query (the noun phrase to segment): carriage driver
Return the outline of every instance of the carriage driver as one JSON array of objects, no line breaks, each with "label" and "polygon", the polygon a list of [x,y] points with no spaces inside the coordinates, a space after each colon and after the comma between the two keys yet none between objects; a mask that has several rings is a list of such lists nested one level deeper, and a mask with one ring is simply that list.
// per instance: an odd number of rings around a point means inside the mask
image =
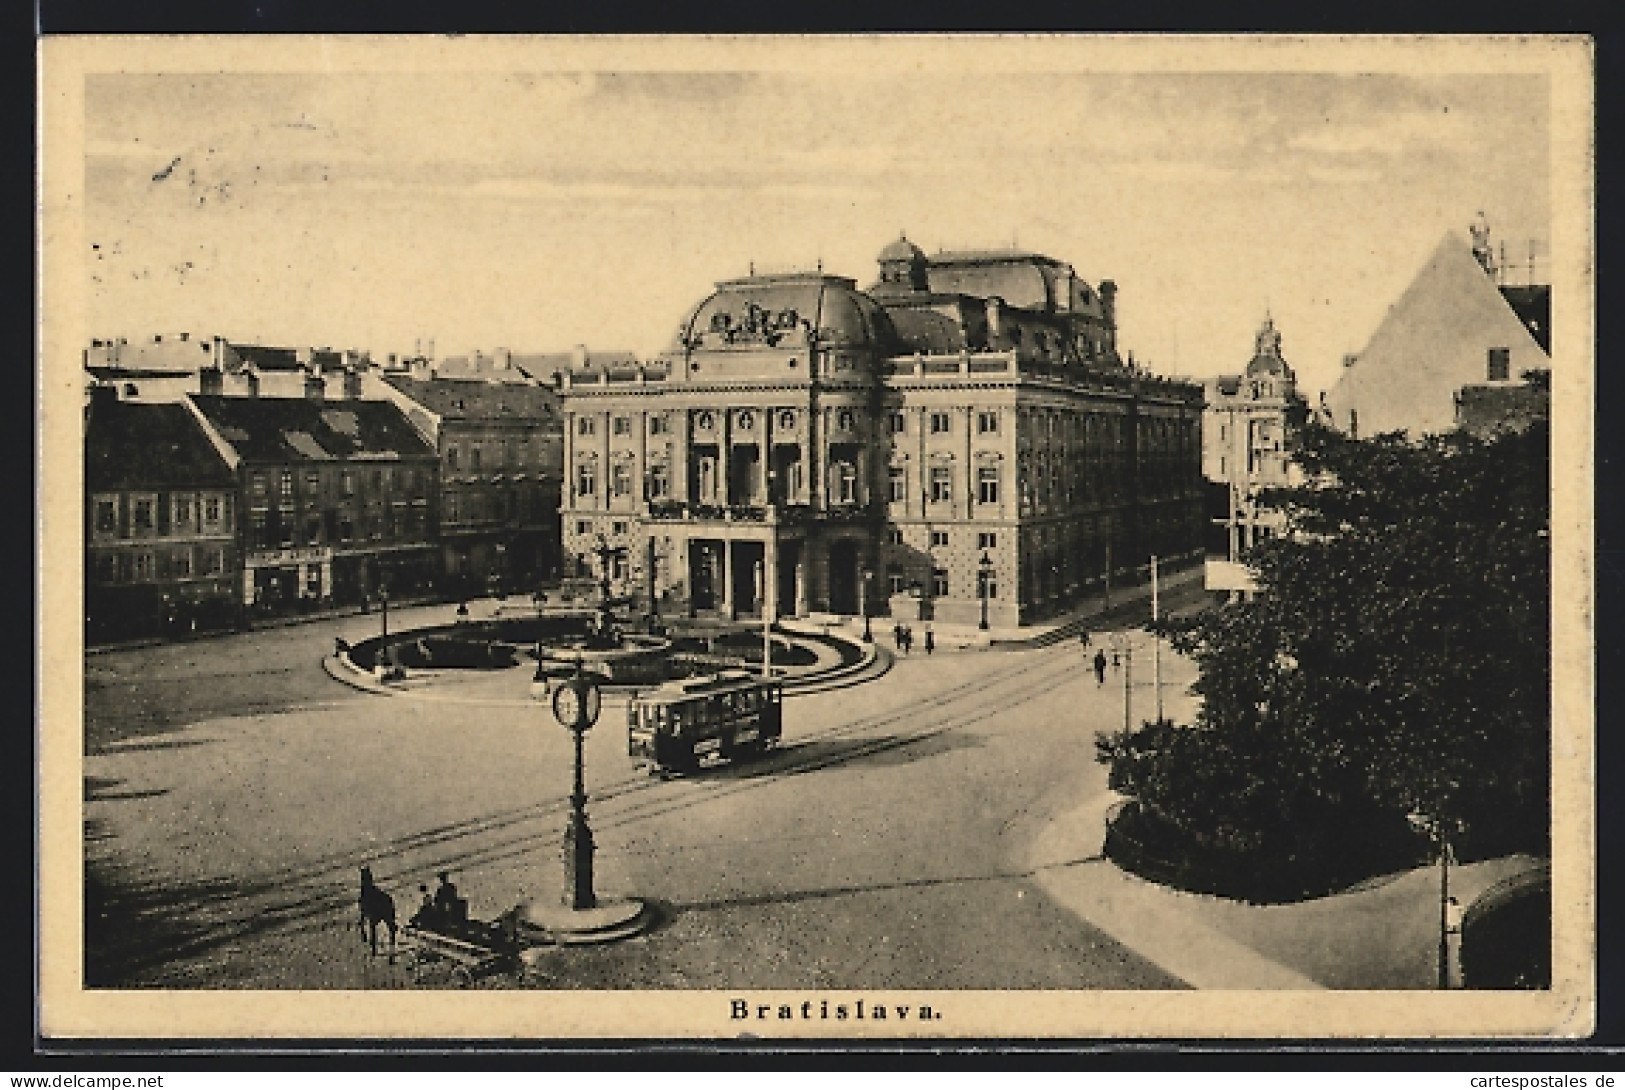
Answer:
[{"label": "carriage driver", "polygon": [[460,921],[466,918],[466,901],[459,897],[456,886],[449,880],[449,872],[438,872],[439,885],[434,894],[433,905],[444,921]]}]

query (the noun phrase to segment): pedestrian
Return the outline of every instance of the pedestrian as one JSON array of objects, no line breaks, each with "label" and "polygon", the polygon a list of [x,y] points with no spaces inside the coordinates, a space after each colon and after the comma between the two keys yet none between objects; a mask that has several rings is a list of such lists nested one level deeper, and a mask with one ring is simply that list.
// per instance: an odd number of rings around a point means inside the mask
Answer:
[{"label": "pedestrian", "polygon": [[1107,664],[1107,660],[1103,650],[1097,650],[1093,660],[1093,664],[1097,679],[1097,686],[1103,686]]},{"label": "pedestrian", "polygon": [[911,626],[904,625],[903,630],[904,643],[903,646],[904,654],[911,653],[913,644],[913,636]]},{"label": "pedestrian", "polygon": [[1113,650],[1111,664],[1114,670],[1118,669],[1120,666],[1120,651],[1114,647]]},{"label": "pedestrian", "polygon": [[1086,629],[1080,633],[1080,643],[1081,647],[1087,649],[1090,645],[1090,634]]},{"label": "pedestrian", "polygon": [[899,652],[902,650],[904,641],[903,632],[903,627],[900,623],[894,624],[893,632],[894,646]]},{"label": "pedestrian", "polygon": [[924,637],[924,649],[927,655],[931,655],[934,651],[935,644],[934,639],[934,633],[931,627],[927,626]]}]

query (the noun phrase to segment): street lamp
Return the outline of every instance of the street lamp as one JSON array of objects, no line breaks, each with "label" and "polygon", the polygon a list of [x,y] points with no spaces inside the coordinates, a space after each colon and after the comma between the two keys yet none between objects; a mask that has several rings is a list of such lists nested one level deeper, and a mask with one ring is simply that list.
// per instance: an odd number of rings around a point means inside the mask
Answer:
[{"label": "street lamp", "polygon": [[989,588],[993,563],[988,553],[984,551],[979,561],[978,568],[978,588],[981,605],[981,613],[979,625],[980,630],[985,631],[989,630]]},{"label": "street lamp", "polygon": [[564,836],[565,896],[567,906],[575,912],[597,908],[593,877],[594,840],[588,824],[585,806],[587,799],[584,782],[583,738],[598,719],[601,703],[598,685],[584,674],[578,658],[575,675],[562,684],[554,694],[553,709],[556,720],[572,733],[574,746],[574,774],[570,816]]},{"label": "street lamp", "polygon": [[872,643],[871,621],[867,604],[867,587],[872,576],[872,570],[866,566],[860,570],[860,584],[859,589],[860,603],[860,611],[863,615],[864,627],[862,638],[863,642]]},{"label": "street lamp", "polygon": [[380,586],[379,595],[380,593],[382,624],[382,637],[387,638],[389,634],[388,623],[388,619],[389,597],[387,587]]}]

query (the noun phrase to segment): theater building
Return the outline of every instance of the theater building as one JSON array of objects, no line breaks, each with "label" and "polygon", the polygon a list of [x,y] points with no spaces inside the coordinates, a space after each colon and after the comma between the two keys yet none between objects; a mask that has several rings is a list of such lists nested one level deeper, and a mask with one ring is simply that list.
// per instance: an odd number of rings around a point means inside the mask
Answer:
[{"label": "theater building", "polygon": [[1169,563],[1201,555],[1200,387],[1156,377],[1119,359],[1115,341],[1115,284],[1090,285],[1063,262],[1024,251],[926,254],[901,238],[881,252],[879,279],[868,289],[823,271],[726,279],[684,317],[671,348],[649,363],[566,369],[561,378],[565,423],[564,552],[595,575],[606,562],[612,586],[669,614],[743,618],[863,613],[968,624],[978,621],[985,589],[990,623],[1005,628],[1064,611],[1098,586],[1108,565],[1126,577],[1156,553]]}]

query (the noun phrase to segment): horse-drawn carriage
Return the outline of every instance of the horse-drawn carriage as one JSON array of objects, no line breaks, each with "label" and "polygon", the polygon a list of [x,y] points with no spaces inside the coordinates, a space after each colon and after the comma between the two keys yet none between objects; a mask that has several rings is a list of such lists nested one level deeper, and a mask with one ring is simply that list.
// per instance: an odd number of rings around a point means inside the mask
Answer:
[{"label": "horse-drawn carriage", "polygon": [[492,923],[468,918],[466,899],[458,897],[449,883],[442,886],[445,895],[425,903],[403,927],[397,928],[394,898],[375,883],[369,866],[361,869],[361,891],[358,899],[362,940],[370,944],[372,955],[378,955],[379,926],[386,926],[391,960],[399,947],[405,950],[408,967],[420,984],[438,968],[447,969],[452,982],[465,987],[485,976],[500,972],[522,972],[517,910]]}]

